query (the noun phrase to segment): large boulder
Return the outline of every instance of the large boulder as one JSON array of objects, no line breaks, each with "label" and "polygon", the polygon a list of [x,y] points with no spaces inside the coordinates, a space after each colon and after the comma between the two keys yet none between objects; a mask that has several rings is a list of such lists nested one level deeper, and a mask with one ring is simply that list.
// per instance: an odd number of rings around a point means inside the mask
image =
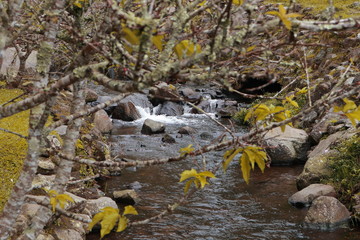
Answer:
[{"label": "large boulder", "polygon": [[336,144],[352,136],[353,132],[343,131],[342,132],[338,132],[331,135],[328,138],[321,140],[319,144],[312,150],[308,156],[308,159],[301,174],[298,177],[296,181],[298,190],[300,190],[314,183],[319,183],[321,179],[330,175],[331,171],[329,167],[329,157],[337,151],[331,148],[336,145]]},{"label": "large boulder", "polygon": [[97,129],[102,133],[109,133],[112,129],[113,127],[111,118],[108,115],[105,110],[101,109],[94,114],[94,124]]},{"label": "large boulder", "polygon": [[298,207],[306,207],[310,206],[313,200],[320,196],[335,196],[336,194],[334,187],[330,185],[320,184],[313,184],[292,195],[288,200],[290,204],[295,206]]},{"label": "large boulder", "polygon": [[91,217],[100,212],[103,208],[108,207],[112,207],[117,209],[118,207],[115,201],[108,197],[101,197],[97,199],[91,199],[86,202],[85,211],[83,212],[88,212],[91,216]]},{"label": "large boulder", "polygon": [[158,115],[175,116],[179,116],[183,115],[184,111],[184,107],[181,104],[169,101],[166,101],[162,104],[161,104],[157,112],[155,113]]},{"label": "large boulder", "polygon": [[139,112],[136,108],[134,104],[134,103],[130,102],[120,102],[115,108],[112,114],[112,118],[117,119],[119,119],[125,121],[133,121],[141,118],[141,116]]},{"label": "large boulder", "polygon": [[148,109],[152,109],[153,107],[152,103],[149,100],[147,96],[147,95],[140,93],[134,93],[132,94],[127,96],[120,101],[120,103],[124,103],[131,102],[133,105],[138,106],[145,109],[148,108]]},{"label": "large boulder", "polygon": [[141,133],[149,135],[159,133],[163,133],[165,130],[165,125],[163,123],[155,121],[150,119],[146,119],[144,122],[143,127],[142,125]]},{"label": "large boulder", "polygon": [[333,197],[327,196],[320,196],[314,200],[305,218],[305,223],[311,228],[317,228],[326,229],[333,228],[349,220],[351,214],[347,209],[340,201]]},{"label": "large boulder", "polygon": [[306,159],[307,151],[309,150],[310,146],[307,133],[303,130],[294,128],[287,125],[284,132],[283,132],[280,127],[275,128],[271,130],[265,134],[263,143],[266,147],[266,152],[270,157],[272,165],[290,165],[296,162],[304,162]]}]

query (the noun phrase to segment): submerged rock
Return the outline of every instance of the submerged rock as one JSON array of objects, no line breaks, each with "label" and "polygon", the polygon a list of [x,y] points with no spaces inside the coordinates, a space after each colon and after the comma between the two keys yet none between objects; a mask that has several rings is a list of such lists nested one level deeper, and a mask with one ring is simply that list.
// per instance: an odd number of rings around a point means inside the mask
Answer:
[{"label": "submerged rock", "polygon": [[305,218],[305,222],[307,226],[311,228],[330,229],[336,227],[342,223],[346,222],[350,217],[350,213],[344,205],[340,201],[333,197],[325,196],[320,196],[314,200]]},{"label": "submerged rock", "polygon": [[303,130],[294,128],[287,125],[283,133],[280,127],[275,128],[269,131],[264,137],[264,145],[267,146],[266,150],[271,159],[271,163],[274,165],[290,165],[296,162],[304,162],[306,159],[307,151],[309,150],[310,146],[307,133]]},{"label": "submerged rock", "polygon": [[165,134],[162,138],[162,140],[161,138],[162,142],[167,143],[175,143],[176,142],[174,138],[170,135],[169,134]]},{"label": "submerged rock", "polygon": [[181,127],[178,131],[179,134],[183,134],[188,135],[193,134],[197,131],[191,127],[187,126],[183,126],[185,127]]},{"label": "submerged rock", "polygon": [[141,133],[149,135],[159,133],[163,133],[165,130],[165,125],[163,123],[155,121],[150,119],[146,119],[142,127],[141,132]]},{"label": "submerged rock", "polygon": [[331,185],[319,184],[313,184],[292,195],[288,200],[290,204],[295,206],[298,207],[306,207],[310,206],[314,199],[315,200],[317,197],[322,196],[333,196],[333,198],[336,194],[335,189]]}]

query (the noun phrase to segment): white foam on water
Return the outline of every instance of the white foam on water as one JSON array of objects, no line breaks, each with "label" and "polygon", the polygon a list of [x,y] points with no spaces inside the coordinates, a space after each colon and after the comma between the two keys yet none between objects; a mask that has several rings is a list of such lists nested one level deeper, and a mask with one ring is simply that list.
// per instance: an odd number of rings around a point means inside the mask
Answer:
[{"label": "white foam on water", "polygon": [[[145,109],[139,106],[136,106],[136,108],[140,114],[141,115],[141,119],[136,120],[135,122],[143,122],[147,119],[149,119],[160,122],[170,124],[182,124],[188,122],[184,119],[179,118],[176,116],[157,115],[151,113],[151,111],[149,108],[145,108]],[[154,108],[153,111],[153,112],[157,112],[156,110],[158,109]]]}]

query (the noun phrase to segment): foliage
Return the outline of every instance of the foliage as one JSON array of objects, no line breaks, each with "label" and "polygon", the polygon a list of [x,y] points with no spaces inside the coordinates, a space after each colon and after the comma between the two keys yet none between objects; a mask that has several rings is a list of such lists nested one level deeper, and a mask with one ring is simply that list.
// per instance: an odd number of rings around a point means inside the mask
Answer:
[{"label": "foliage", "polygon": [[115,226],[118,221],[118,226],[116,232],[120,232],[125,230],[127,226],[128,222],[128,218],[124,215],[138,215],[138,213],[134,207],[129,205],[124,208],[124,213],[120,214],[118,209],[111,207],[106,207],[101,210],[101,212],[97,213],[93,218],[91,223],[87,226],[90,231],[99,221],[101,225],[101,238],[110,233],[111,231]]},{"label": "foliage", "polygon": [[351,206],[353,202],[352,196],[360,192],[360,136],[354,136],[348,140],[341,143],[336,147],[338,153],[330,158],[330,167],[332,174],[323,182],[328,182],[334,186],[339,194],[339,199],[344,203]]},{"label": "foliage", "polygon": [[239,163],[241,167],[243,178],[247,184],[249,183],[250,175],[250,169],[254,170],[255,166],[255,162],[260,169],[264,173],[265,165],[267,158],[266,154],[261,147],[253,146],[248,146],[244,148],[242,148],[232,149],[225,152],[224,155],[223,167],[224,171],[226,171],[230,163],[234,158],[234,157],[240,153],[242,153],[242,154],[239,159]]},{"label": "foliage", "polygon": [[190,180],[186,182],[184,189],[184,193],[186,194],[189,190],[192,184],[197,188],[204,188],[206,184],[210,184],[207,182],[207,178],[215,178],[215,175],[211,172],[207,171],[199,172],[199,173],[194,169],[190,169],[192,170],[185,170],[181,173],[181,177],[179,182],[182,182],[189,179],[190,177]]},{"label": "foliage", "polygon": [[181,156],[184,156],[194,151],[195,150],[192,146],[192,144],[189,144],[187,147],[181,148],[179,152],[180,152]]},{"label": "foliage", "polygon": [[50,203],[52,207],[52,211],[55,212],[57,204],[58,206],[59,204],[60,208],[64,209],[66,204],[70,203],[71,202],[73,203],[74,201],[72,197],[71,197],[67,194],[57,194],[59,193],[55,190],[47,190],[45,189],[50,198]]},{"label": "foliage", "polygon": [[345,103],[345,105],[341,106],[335,106],[334,108],[334,112],[339,112],[341,111],[351,122],[354,127],[356,127],[356,121],[360,121],[360,104],[358,107],[354,101],[347,99],[349,98],[344,98],[343,100]]},{"label": "foliage", "polygon": [[[0,172],[2,183],[0,187],[0,211],[2,211],[5,203],[8,198],[15,183],[20,174],[24,160],[26,155],[27,145],[26,139],[21,138],[13,134],[5,132],[0,130],[0,159],[1,163]],[[22,135],[27,136],[28,132],[28,125],[29,111],[25,111],[1,120],[0,121],[0,128],[2,128],[13,131]],[[0,105],[21,95],[23,91],[16,89],[0,89]]]},{"label": "foliage", "polygon": [[287,14],[285,9],[283,5],[281,3],[279,6],[279,11],[272,11],[266,12],[266,14],[273,15],[274,15],[280,18],[280,19],[284,25],[288,30],[291,30],[291,20],[290,22],[289,18],[294,18],[303,16],[301,14],[293,13],[289,13]]}]

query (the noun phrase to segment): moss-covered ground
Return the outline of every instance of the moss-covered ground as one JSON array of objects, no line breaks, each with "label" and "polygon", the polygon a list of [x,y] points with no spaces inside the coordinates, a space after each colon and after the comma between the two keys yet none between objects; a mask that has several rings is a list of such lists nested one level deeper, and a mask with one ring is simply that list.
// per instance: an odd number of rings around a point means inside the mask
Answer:
[{"label": "moss-covered ground", "polygon": [[[347,18],[351,17],[356,18],[360,17],[360,4],[356,4],[354,0],[333,0],[333,2],[335,9],[335,13],[334,17],[337,18]],[[325,10],[329,5],[329,4],[328,0],[297,0],[297,3],[301,4],[304,7],[313,9],[310,11],[315,15],[319,14]],[[289,6],[290,0],[266,0],[263,2],[268,3],[281,3],[285,5],[285,6]]]},{"label": "moss-covered ground", "polygon": [[[1,212],[11,192],[11,190],[19,177],[26,154],[27,150],[27,143],[26,139],[20,137],[0,130],[0,174],[1,178],[0,191],[0,212]],[[28,132],[28,127],[29,111],[25,111],[0,120],[0,128],[5,129],[27,136]],[[8,89],[0,88],[0,105],[24,93],[18,89]]]}]

